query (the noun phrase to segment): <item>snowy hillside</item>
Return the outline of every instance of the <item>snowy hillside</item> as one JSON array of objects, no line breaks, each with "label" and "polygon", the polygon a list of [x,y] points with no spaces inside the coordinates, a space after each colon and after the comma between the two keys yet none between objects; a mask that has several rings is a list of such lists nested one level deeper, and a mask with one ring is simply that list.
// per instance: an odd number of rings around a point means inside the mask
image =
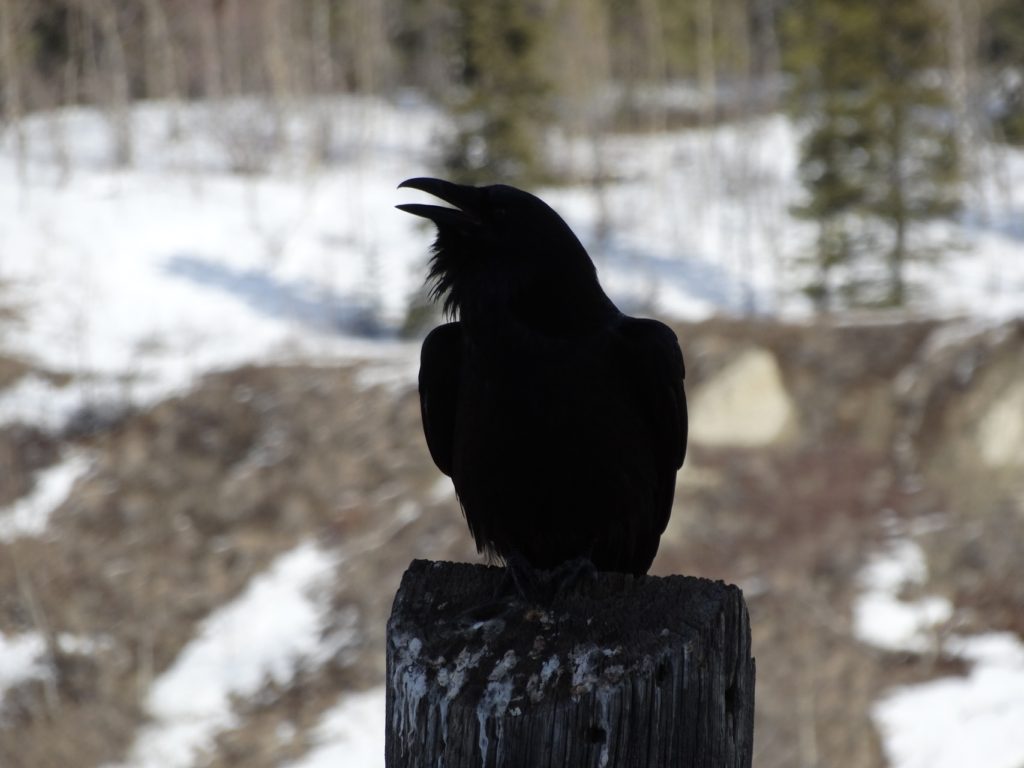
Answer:
[{"label": "snowy hillside", "polygon": [[[141,105],[134,114],[138,162],[126,171],[110,168],[106,119],[86,109],[34,116],[25,126],[27,161],[20,171],[13,152],[14,133],[7,131],[0,155],[0,301],[17,313],[17,323],[5,326],[3,346],[48,368],[88,377],[91,398],[147,400],[188,383],[201,371],[269,358],[380,354],[380,346],[367,341],[392,337],[422,280],[430,230],[392,207],[419,194],[395,189],[399,180],[432,172],[444,120],[430,108],[411,99],[403,104],[354,99],[320,106],[334,117],[329,164],[315,167],[301,149],[312,111],[299,111],[286,127],[289,145],[260,159],[268,173],[243,175],[231,171],[239,135],[266,139],[269,117],[249,102],[221,107]],[[540,190],[580,234],[596,259],[603,282],[623,308],[692,320],[717,313],[801,316],[808,307],[793,285],[791,259],[813,234],[787,211],[797,197],[794,130],[782,117],[712,131],[610,138],[600,150],[620,181],[598,191],[582,188]],[[1024,195],[1024,155],[993,149],[990,176],[969,193],[972,203],[954,237],[961,247],[919,280],[934,293],[920,312],[1008,317],[1024,312]],[[54,393],[33,379],[0,399],[0,414],[34,409],[37,419],[55,419],[53,397],[61,410],[76,407],[71,392]],[[568,164],[584,165],[590,148],[567,143],[561,152]]]}]

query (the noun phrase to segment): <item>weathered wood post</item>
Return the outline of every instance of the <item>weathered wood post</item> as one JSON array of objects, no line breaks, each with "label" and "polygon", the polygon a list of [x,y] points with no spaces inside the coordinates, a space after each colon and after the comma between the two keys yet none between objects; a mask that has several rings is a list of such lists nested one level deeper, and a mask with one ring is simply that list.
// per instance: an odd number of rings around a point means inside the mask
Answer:
[{"label": "weathered wood post", "polygon": [[387,631],[387,768],[421,766],[453,768],[570,768],[597,766],[604,768],[751,768],[755,673],[747,611],[740,589],[723,583],[682,576],[636,578],[619,574],[599,574],[596,582],[557,597],[549,607],[492,603],[492,598],[504,572],[501,568],[417,560],[407,570],[395,599]]}]

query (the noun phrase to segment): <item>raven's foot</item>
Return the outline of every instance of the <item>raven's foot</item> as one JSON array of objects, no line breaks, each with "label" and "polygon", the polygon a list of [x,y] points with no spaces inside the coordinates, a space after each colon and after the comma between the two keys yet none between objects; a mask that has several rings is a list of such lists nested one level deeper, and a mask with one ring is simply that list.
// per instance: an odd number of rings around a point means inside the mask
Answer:
[{"label": "raven's foot", "polygon": [[597,577],[597,571],[592,561],[585,557],[578,557],[563,563],[550,570],[541,570],[533,567],[520,555],[514,554],[506,558],[507,574],[503,581],[504,589],[514,588],[514,594],[527,603],[537,605],[549,605],[557,598],[580,587],[581,585],[595,581]]},{"label": "raven's foot", "polygon": [[547,607],[558,598],[596,580],[598,572],[592,561],[585,557],[574,558],[546,571],[534,567],[520,553],[514,552],[505,556],[506,569],[490,599],[466,609],[459,614],[460,621],[473,623],[488,622],[500,619],[509,620],[532,607]]},{"label": "raven's foot", "polygon": [[505,556],[506,569],[504,577],[498,588],[498,594],[512,595],[528,603],[536,602],[543,597],[545,584],[543,572],[533,567],[525,557],[517,551],[513,551]]},{"label": "raven's foot", "polygon": [[461,621],[473,623],[488,622],[498,619],[507,619],[530,604],[536,602],[542,591],[540,572],[533,568],[523,556],[517,553],[506,555],[504,572],[491,597],[462,611],[458,616]]},{"label": "raven's foot", "polygon": [[547,574],[550,583],[553,588],[552,597],[560,596],[572,591],[585,584],[590,584],[596,581],[598,572],[593,562],[588,557],[578,557],[561,564]]}]

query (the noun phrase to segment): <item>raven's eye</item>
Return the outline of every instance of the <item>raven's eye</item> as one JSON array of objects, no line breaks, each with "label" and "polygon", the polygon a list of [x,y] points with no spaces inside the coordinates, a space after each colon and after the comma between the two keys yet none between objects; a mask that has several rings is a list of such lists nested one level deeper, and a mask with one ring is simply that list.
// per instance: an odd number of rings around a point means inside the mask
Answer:
[{"label": "raven's eye", "polygon": [[498,220],[502,220],[506,218],[507,214],[507,208],[501,206],[497,206],[491,211],[494,218]]}]

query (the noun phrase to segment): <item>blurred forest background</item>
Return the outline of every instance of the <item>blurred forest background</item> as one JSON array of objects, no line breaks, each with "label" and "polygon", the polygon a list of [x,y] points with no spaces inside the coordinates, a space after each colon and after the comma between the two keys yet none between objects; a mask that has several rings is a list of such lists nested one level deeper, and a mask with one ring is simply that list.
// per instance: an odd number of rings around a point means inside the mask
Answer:
[{"label": "blurred forest background", "polygon": [[[577,182],[600,184],[617,173],[602,156],[602,139],[615,131],[664,131],[682,126],[705,126],[784,110],[804,127],[799,168],[805,196],[795,211],[815,223],[818,234],[804,288],[823,309],[831,306],[834,292],[858,304],[901,306],[906,302],[906,262],[935,255],[937,247],[917,236],[921,223],[960,213],[960,186],[992,171],[985,154],[991,142],[1024,143],[1024,6],[1015,0],[913,0],[887,5],[871,0],[604,0],[538,0],[480,3],[443,0],[303,1],[6,0],[0,8],[4,122],[13,130],[21,164],[26,153],[18,119],[33,111],[77,104],[99,105],[108,113],[116,163],[130,165],[137,150],[129,106],[138,100],[211,101],[257,96],[273,118],[270,131],[249,121],[221,126],[237,171],[258,172],[287,136],[285,121],[299,103],[314,111],[317,100],[341,93],[390,96],[413,87],[452,114],[455,126],[439,159],[446,175],[465,181],[502,181],[522,185]],[[305,139],[311,162],[329,162],[332,114],[324,109]],[[552,133],[589,140],[593,156],[583,169],[550,142]]]},{"label": "blurred forest background", "polygon": [[750,604],[759,674],[755,764],[760,768],[960,766],[1024,766],[1024,404],[1024,1],[1005,0],[0,0],[0,766],[383,766],[384,624],[399,577],[411,558],[477,560],[448,481],[435,470],[422,442],[415,383],[417,340],[439,318],[421,291],[430,233],[392,211],[399,180],[428,173],[475,183],[509,183],[541,191],[582,235],[617,303],[634,314],[655,314],[676,327],[686,359],[692,445],[654,572],[703,575],[739,583]]}]

